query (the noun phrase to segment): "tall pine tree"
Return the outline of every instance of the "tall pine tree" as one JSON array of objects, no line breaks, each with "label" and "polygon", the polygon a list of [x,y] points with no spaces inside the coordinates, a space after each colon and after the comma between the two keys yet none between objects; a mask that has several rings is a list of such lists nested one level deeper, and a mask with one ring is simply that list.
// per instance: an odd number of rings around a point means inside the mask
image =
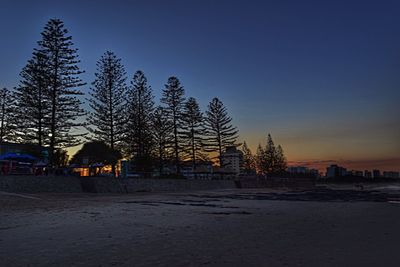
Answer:
[{"label": "tall pine tree", "polygon": [[214,98],[210,103],[206,112],[205,129],[206,129],[205,136],[206,152],[216,152],[218,155],[219,164],[221,165],[221,155],[228,145],[229,146],[237,145],[236,142],[238,135],[238,130],[231,123],[232,119],[229,116],[226,109],[223,104],[218,98]]},{"label": "tall pine tree", "polygon": [[255,158],[250,149],[247,145],[246,142],[243,142],[242,148],[243,156],[243,167],[244,173],[249,174],[254,174],[256,170],[256,167]]},{"label": "tall pine tree", "polygon": [[265,175],[268,173],[266,160],[265,153],[265,152],[260,143],[257,148],[255,159],[257,172],[258,174]]},{"label": "tall pine tree", "polygon": [[168,116],[166,110],[162,107],[157,107],[154,112],[153,119],[153,126],[152,130],[155,149],[154,148],[154,153],[157,159],[157,166],[159,171],[159,175],[162,176],[164,172],[164,168],[165,162],[169,157],[170,151],[171,146],[173,142],[173,126],[172,121],[168,120]]},{"label": "tall pine tree", "polygon": [[17,107],[18,119],[16,126],[20,141],[26,143],[32,143],[41,146],[49,146],[49,131],[51,111],[51,105],[49,91],[50,80],[48,66],[48,59],[44,54],[35,52],[27,64],[23,69],[20,74],[21,79],[20,84],[17,88],[15,94],[15,98]]},{"label": "tall pine tree", "polygon": [[[11,92],[6,88],[2,88],[4,89],[0,89],[0,145],[6,141],[15,141],[16,137],[15,136],[15,119],[14,121],[15,115],[15,110],[13,104],[13,98]],[[0,153],[1,155],[1,150]]]},{"label": "tall pine tree", "polygon": [[126,130],[125,144],[127,153],[134,161],[138,172],[147,172],[151,171],[151,156],[153,145],[152,127],[153,119],[152,119],[154,108],[154,98],[151,87],[147,83],[147,79],[142,71],[137,71],[134,75],[128,94],[128,103],[127,107],[128,119],[127,123],[125,124]]},{"label": "tall pine tree", "polygon": [[89,128],[89,130],[93,135],[89,138],[101,141],[110,146],[111,149],[116,149],[120,144],[123,138],[125,117],[126,97],[127,90],[126,83],[126,73],[124,67],[121,63],[121,59],[117,58],[113,52],[107,51],[104,54],[97,63],[97,71],[95,74],[95,79],[92,83],[90,94],[89,104],[92,110],[93,111],[89,113],[88,122],[96,128]]},{"label": "tall pine tree", "polygon": [[194,172],[196,169],[196,161],[200,159],[202,151],[203,146],[204,124],[204,120],[203,115],[197,102],[195,98],[190,97],[185,104],[182,117],[181,136],[183,143],[183,151],[187,157],[192,163],[192,168]]},{"label": "tall pine tree", "polygon": [[286,172],[287,168],[287,162],[286,158],[284,154],[283,147],[282,149],[281,145],[278,145],[277,149],[276,147],[276,151],[275,160],[276,160],[275,165],[275,170],[273,170],[277,173],[281,173]]},{"label": "tall pine tree", "polygon": [[276,160],[276,148],[274,143],[270,134],[268,134],[267,138],[267,142],[264,150],[265,164],[266,165],[265,167],[267,171],[267,173],[273,173],[275,172]]},{"label": "tall pine tree", "polygon": [[181,85],[179,79],[175,77],[170,77],[165,85],[165,89],[163,90],[163,94],[161,100],[162,103],[165,104],[165,108],[167,112],[169,120],[172,122],[173,128],[173,151],[175,163],[176,170],[176,174],[180,175],[180,161],[181,147],[182,149],[179,133],[181,127],[183,110],[185,101],[184,94],[184,89]]},{"label": "tall pine tree", "polygon": [[49,120],[49,161],[51,166],[54,165],[54,152],[59,148],[74,146],[80,143],[79,137],[84,135],[81,133],[71,131],[86,124],[76,120],[86,114],[81,107],[81,100],[77,97],[84,94],[77,89],[85,84],[79,77],[82,72],[78,66],[79,60],[78,61],[77,49],[73,48],[72,37],[68,34],[68,30],[64,27],[64,23],[59,19],[50,19],[45,26],[44,30],[41,34],[42,38],[38,43],[38,47],[35,52],[47,59],[48,91],[51,110]]},{"label": "tall pine tree", "polygon": [[286,158],[283,151],[282,147],[280,145],[276,146],[270,134],[268,134],[267,138],[267,142],[265,148],[263,148],[259,144],[258,148],[256,157],[257,167],[257,172],[263,175],[270,174],[280,174],[286,171],[287,165]]},{"label": "tall pine tree", "polygon": [[[95,127],[88,127],[88,129],[92,134],[89,139],[103,142],[111,148],[111,150],[119,150],[124,137],[125,129],[124,127],[126,119],[125,111],[126,103],[126,95],[127,91],[126,84],[126,73],[124,67],[121,63],[121,59],[117,58],[113,52],[107,51],[104,54],[97,63],[97,71],[95,74],[95,79],[92,83],[90,94],[89,104],[92,110],[93,111],[89,113],[88,122]],[[113,163],[112,168],[112,172],[115,176],[115,166]]]}]

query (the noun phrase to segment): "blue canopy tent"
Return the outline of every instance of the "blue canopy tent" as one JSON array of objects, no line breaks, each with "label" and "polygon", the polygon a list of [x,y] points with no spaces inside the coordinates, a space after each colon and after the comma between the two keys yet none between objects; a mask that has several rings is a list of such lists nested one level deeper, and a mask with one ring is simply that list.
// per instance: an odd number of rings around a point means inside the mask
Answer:
[{"label": "blue canopy tent", "polygon": [[28,154],[24,154],[10,153],[6,153],[2,155],[0,155],[0,160],[13,160],[24,161],[31,162],[37,160],[37,158],[32,156]]}]

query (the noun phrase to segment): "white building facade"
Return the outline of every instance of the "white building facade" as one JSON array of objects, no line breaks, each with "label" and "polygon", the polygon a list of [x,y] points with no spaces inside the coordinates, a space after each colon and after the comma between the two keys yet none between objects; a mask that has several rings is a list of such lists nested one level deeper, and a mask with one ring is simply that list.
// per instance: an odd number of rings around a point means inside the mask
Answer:
[{"label": "white building facade", "polygon": [[234,146],[228,146],[227,148],[226,146],[226,151],[222,153],[221,158],[221,167],[226,170],[232,172],[236,175],[240,175],[241,173],[243,162],[243,153]]}]

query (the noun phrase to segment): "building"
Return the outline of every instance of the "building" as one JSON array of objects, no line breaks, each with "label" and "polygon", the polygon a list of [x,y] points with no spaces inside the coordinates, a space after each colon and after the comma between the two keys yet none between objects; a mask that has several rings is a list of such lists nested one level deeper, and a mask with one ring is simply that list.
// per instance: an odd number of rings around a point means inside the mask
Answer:
[{"label": "building", "polygon": [[[112,171],[112,167],[111,165],[107,165],[100,163],[95,163],[93,164],[85,164],[87,165],[81,164],[82,165],[76,164],[71,164],[69,167],[69,173],[73,174],[73,175],[82,177],[95,176],[103,176],[112,177],[113,175]],[[119,174],[119,166],[117,165],[116,172],[117,177]]]},{"label": "building", "polygon": [[329,178],[342,177],[347,175],[347,169],[339,166],[335,164],[328,167],[326,173],[326,177]]},{"label": "building", "polygon": [[376,169],[372,171],[373,175],[373,178],[380,178],[381,177],[380,170],[376,170]]},{"label": "building", "polygon": [[181,174],[185,177],[189,179],[211,179],[213,174],[213,165],[211,161],[199,161],[196,163],[196,167],[197,168],[193,169],[193,163],[190,161],[186,161],[181,164]]},{"label": "building", "polygon": [[287,168],[287,172],[294,175],[298,174],[303,175],[310,175],[314,177],[318,177],[319,175],[319,171],[316,169],[309,169],[308,167],[300,166],[291,166]]},{"label": "building", "polygon": [[360,177],[364,177],[364,172],[362,171],[356,170],[352,170],[348,172],[347,175],[349,176]]},{"label": "building", "polygon": [[237,175],[241,174],[242,167],[243,163],[243,152],[237,149],[236,146],[228,146],[227,148],[226,146],[226,151],[222,153],[221,158],[221,167],[227,172],[231,172]]},{"label": "building", "polygon": [[299,166],[292,166],[288,167],[287,171],[292,174],[306,174],[308,169],[307,167]]},{"label": "building", "polygon": [[383,173],[383,177],[386,178],[398,179],[400,178],[400,174],[399,172],[391,171],[384,171]]},{"label": "building", "polygon": [[372,178],[372,172],[368,170],[365,170],[364,173],[364,177],[367,178]]}]

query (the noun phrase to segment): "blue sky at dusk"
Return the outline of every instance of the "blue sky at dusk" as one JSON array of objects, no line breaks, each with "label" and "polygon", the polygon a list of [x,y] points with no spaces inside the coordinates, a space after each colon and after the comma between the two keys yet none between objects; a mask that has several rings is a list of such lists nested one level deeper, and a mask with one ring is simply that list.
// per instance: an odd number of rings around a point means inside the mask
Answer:
[{"label": "blue sky at dusk", "polygon": [[[212,97],[217,96],[224,102],[240,131],[240,139],[246,141],[254,151],[258,143],[263,143],[267,132],[271,133],[275,141],[282,145],[290,162],[318,166],[338,162],[350,168],[400,169],[400,1],[168,1],[16,1],[1,0],[0,5],[0,86],[12,88],[18,84],[18,74],[29,58],[48,19],[56,17],[63,20],[79,52],[82,69],[87,72],[81,77],[89,83],[93,80],[96,62],[106,50],[114,51],[122,60],[130,79],[138,68],[144,71],[158,101],[167,78],[174,75],[180,78],[188,96],[196,96],[204,110]],[[88,93],[89,85],[82,89]]]}]

